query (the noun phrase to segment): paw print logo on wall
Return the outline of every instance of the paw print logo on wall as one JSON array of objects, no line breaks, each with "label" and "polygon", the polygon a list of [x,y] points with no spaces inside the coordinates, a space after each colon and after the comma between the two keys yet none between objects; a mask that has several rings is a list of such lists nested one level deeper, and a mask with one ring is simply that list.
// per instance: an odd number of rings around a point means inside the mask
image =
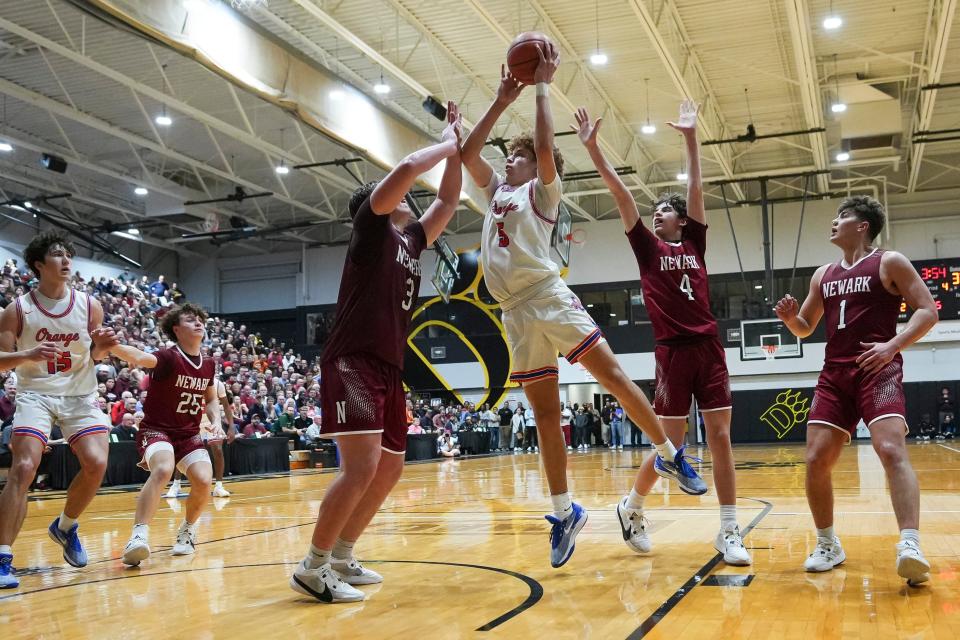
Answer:
[{"label": "paw print logo on wall", "polygon": [[777,439],[782,439],[797,425],[805,421],[810,410],[808,406],[810,398],[802,398],[800,392],[793,392],[791,388],[776,396],[774,403],[760,416],[760,420],[767,424],[777,435]]}]

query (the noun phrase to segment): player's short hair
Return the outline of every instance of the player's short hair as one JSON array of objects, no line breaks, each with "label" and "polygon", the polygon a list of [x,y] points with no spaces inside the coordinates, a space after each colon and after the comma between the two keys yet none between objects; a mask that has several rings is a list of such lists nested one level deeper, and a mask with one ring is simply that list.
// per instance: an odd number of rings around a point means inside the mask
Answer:
[{"label": "player's short hair", "polygon": [[368,199],[379,182],[380,181],[371,181],[358,187],[353,193],[350,198],[348,207],[351,220],[355,217],[360,207],[364,201]]},{"label": "player's short hair", "polygon": [[[513,137],[507,144],[507,148],[508,154],[513,154],[517,148],[528,150],[536,160],[535,142],[533,137],[530,133],[524,132]],[[553,156],[558,176],[562,179],[564,175],[564,159],[558,147],[554,144],[553,151]]]},{"label": "player's short hair", "polygon": [[182,316],[187,315],[194,315],[204,323],[208,316],[207,312],[200,306],[189,302],[170,308],[160,321],[160,327],[163,334],[173,341],[177,342],[177,338],[173,328],[179,324]]},{"label": "player's short hair", "polygon": [[870,196],[862,195],[847,197],[840,204],[837,211],[838,215],[844,211],[848,210],[853,212],[856,216],[858,220],[868,222],[870,240],[872,241],[878,236],[885,226],[886,217],[883,205],[878,201]]},{"label": "player's short hair", "polygon": [[61,245],[72,257],[76,254],[75,247],[66,234],[66,233],[60,230],[51,230],[42,232],[35,236],[25,248],[23,252],[23,258],[29,268],[39,277],[39,272],[35,266],[35,262],[44,262],[47,254],[53,246]]},{"label": "player's short hair", "polygon": [[682,218],[687,218],[687,203],[685,198],[679,193],[661,193],[658,197],[651,205],[651,211],[655,211],[661,204],[669,204],[677,213]]}]

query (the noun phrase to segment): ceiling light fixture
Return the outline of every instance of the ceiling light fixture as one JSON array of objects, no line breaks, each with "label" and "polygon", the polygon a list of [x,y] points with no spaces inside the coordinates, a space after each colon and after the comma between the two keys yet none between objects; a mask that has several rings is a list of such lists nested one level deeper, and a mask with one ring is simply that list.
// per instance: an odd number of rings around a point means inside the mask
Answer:
[{"label": "ceiling light fixture", "polygon": [[823,21],[823,27],[828,30],[834,30],[839,28],[842,26],[843,22],[842,18],[835,13],[833,9],[833,0],[831,0],[829,14]]},{"label": "ceiling light fixture", "polygon": [[839,88],[839,76],[838,69],[837,54],[834,54],[835,70],[834,76],[835,82],[835,101],[831,106],[831,111],[834,113],[842,113],[847,110],[847,106],[841,99]]},{"label": "ceiling light fixture", "polygon": [[677,180],[681,181],[685,181],[688,179],[688,175],[686,172],[682,171],[676,175]]},{"label": "ceiling light fixture", "polygon": [[379,82],[373,86],[374,90],[377,94],[384,95],[390,93],[391,89],[389,85],[385,83],[382,72],[381,70],[380,78]]},{"label": "ceiling light fixture", "polygon": [[[275,167],[275,171],[277,175],[284,176],[290,173],[290,168],[285,163],[285,161],[282,157],[280,164]],[[280,139],[280,148],[284,150],[284,136],[285,130],[281,127],[280,132],[281,141]]]},{"label": "ceiling light fixture", "polygon": [[12,152],[13,150],[13,146],[7,142],[3,141],[5,142],[0,142],[0,152]]},{"label": "ceiling light fixture", "polygon": [[849,160],[850,158],[850,153],[844,151],[840,151],[836,156],[836,160],[839,162],[845,162]]},{"label": "ceiling light fixture", "polygon": [[651,123],[650,118],[649,93],[649,78],[644,78],[646,94],[646,122],[641,128],[641,133],[648,135],[653,135],[656,131],[656,126]]},{"label": "ceiling light fixture", "polygon": [[138,196],[142,197],[148,195],[149,191],[145,187],[139,186],[134,189],[134,193]]},{"label": "ceiling light fixture", "polygon": [[130,228],[129,230],[128,228],[128,233],[132,235],[139,235],[140,233],[139,229],[135,228]]},{"label": "ceiling light fixture", "polygon": [[599,0],[596,0],[595,5],[595,27],[596,45],[595,52],[590,57],[591,64],[595,66],[602,66],[607,64],[609,57],[600,50],[599,23]]}]

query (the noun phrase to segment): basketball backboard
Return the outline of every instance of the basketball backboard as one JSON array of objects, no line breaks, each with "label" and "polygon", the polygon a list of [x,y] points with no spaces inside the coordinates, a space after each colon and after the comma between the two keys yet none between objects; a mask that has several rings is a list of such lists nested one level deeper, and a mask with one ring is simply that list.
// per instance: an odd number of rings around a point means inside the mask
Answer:
[{"label": "basketball backboard", "polygon": [[785,324],[779,319],[741,320],[741,329],[740,354],[743,361],[768,359],[799,358],[803,356],[801,340],[792,334]]},{"label": "basketball backboard", "polygon": [[555,226],[551,244],[556,250],[562,262],[563,266],[569,266],[572,240],[572,216],[565,203],[561,202],[559,206],[557,222]]},{"label": "basketball backboard", "polygon": [[432,282],[445,303],[449,302],[450,297],[457,275],[457,269],[459,262],[459,256],[449,246],[442,235],[434,242],[434,247],[437,252],[437,260]]}]

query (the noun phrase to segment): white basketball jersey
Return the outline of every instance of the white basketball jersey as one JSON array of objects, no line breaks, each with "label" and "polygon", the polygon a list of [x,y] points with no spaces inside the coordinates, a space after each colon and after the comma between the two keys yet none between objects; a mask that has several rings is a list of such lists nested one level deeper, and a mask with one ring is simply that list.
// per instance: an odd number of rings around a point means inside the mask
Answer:
[{"label": "white basketball jersey", "polygon": [[18,314],[17,348],[21,351],[32,349],[43,342],[53,342],[63,351],[59,357],[50,361],[25,363],[16,368],[18,379],[18,390],[53,396],[84,396],[96,392],[95,364],[90,353],[92,342],[89,333],[89,323],[91,300],[86,293],[70,289],[68,297],[58,301],[49,300],[34,291],[17,298],[15,302]]},{"label": "white basketball jersey", "polygon": [[[216,392],[217,401],[213,405],[213,412],[215,415],[215,420],[212,424],[219,426],[222,421],[222,406],[218,399],[227,397],[226,387],[219,377],[215,376],[214,381]],[[201,428],[206,428],[212,426],[210,421],[205,410],[201,413]]]},{"label": "white basketball jersey", "polygon": [[504,182],[501,176],[495,174],[493,180],[496,186],[484,220],[481,242],[481,261],[486,287],[505,311],[525,299],[530,292],[545,282],[559,280],[560,269],[550,256],[551,238],[557,218],[561,189],[559,176],[551,185],[543,186],[537,178],[514,188]]}]

